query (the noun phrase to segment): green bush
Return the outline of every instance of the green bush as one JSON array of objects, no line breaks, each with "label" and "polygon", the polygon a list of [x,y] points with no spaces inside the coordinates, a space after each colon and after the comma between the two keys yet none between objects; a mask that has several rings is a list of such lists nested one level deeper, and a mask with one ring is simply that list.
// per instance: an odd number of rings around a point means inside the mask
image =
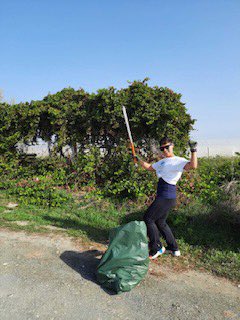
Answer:
[{"label": "green bush", "polygon": [[240,182],[240,157],[220,157],[218,156],[213,158],[203,158],[199,159],[199,165],[197,170],[188,173],[184,173],[179,183],[179,191],[187,197],[192,198],[197,197],[203,199],[203,200],[213,204],[229,196],[224,192],[223,186],[227,183],[234,181]]},{"label": "green bush", "polygon": [[112,197],[120,200],[124,198],[137,199],[146,195],[149,195],[155,192],[157,180],[155,176],[151,173],[143,169],[139,166],[135,167],[131,156],[127,147],[123,146],[119,147],[106,159],[101,159],[96,168],[95,176],[96,180],[95,186],[100,190],[103,196],[108,197]]},{"label": "green bush", "polygon": [[32,204],[45,206],[52,207],[58,207],[72,199],[72,194],[68,193],[64,189],[60,189],[50,177],[44,177],[40,176],[40,177],[32,179],[24,180],[26,179],[14,180],[8,181],[5,186],[9,194],[16,196],[17,201],[26,204]]},{"label": "green bush", "polygon": [[146,150],[150,151],[151,147],[150,141],[159,141],[159,137],[166,134],[174,139],[176,147],[184,151],[186,148],[189,135],[195,121],[189,114],[185,105],[181,100],[181,94],[174,92],[169,88],[156,86],[152,87],[148,85],[148,77],[142,81],[133,81],[127,88],[119,89],[112,87],[99,89],[97,92],[89,94],[82,89],[76,90],[72,88],[66,88],[54,94],[49,94],[41,100],[11,105],[4,103],[0,103],[1,118],[0,123],[0,154],[16,153],[18,143],[36,143],[39,138],[48,143],[53,141],[52,154],[59,154],[63,156],[63,148],[69,146],[77,152],[85,152],[89,143],[93,145],[105,149],[107,157],[116,147],[124,144],[127,138],[127,134],[122,111],[123,104],[127,108],[132,131],[136,144],[140,143]]},{"label": "green bush", "polygon": [[[106,158],[100,153],[100,149],[90,145],[87,152],[79,153],[77,158],[72,161],[67,162],[65,158],[34,158],[31,163],[25,162],[17,158],[1,158],[0,165],[0,176],[5,178],[0,180],[0,188],[7,189],[10,193],[15,181],[26,180],[32,186],[34,179],[38,177],[41,182],[39,183],[45,185],[45,189],[52,187],[59,187],[77,191],[85,187],[101,197],[110,197],[120,200],[125,198],[135,200],[142,199],[156,194],[157,178],[155,173],[146,171],[140,167],[135,167],[128,149],[126,146],[119,146]],[[199,169],[184,173],[178,185],[178,197],[182,203],[186,203],[190,202],[195,198],[201,199],[207,203],[215,205],[221,201],[227,201],[230,194],[222,187],[234,180],[239,187],[240,173],[240,157],[234,157],[230,158],[217,157],[208,159],[204,158],[199,160]],[[51,184],[48,183],[50,178]],[[31,194],[29,190],[29,198]],[[44,181],[45,178],[49,180]]]}]

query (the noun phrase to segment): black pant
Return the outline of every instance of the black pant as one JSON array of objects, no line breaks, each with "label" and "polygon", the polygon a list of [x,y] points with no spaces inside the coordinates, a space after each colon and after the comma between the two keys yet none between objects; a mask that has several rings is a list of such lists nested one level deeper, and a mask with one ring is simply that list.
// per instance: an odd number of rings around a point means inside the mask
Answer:
[{"label": "black pant", "polygon": [[178,246],[170,228],[166,222],[169,210],[176,205],[176,199],[167,199],[156,197],[156,198],[147,210],[143,218],[146,224],[147,228],[147,233],[150,241],[149,244],[150,252],[154,254],[163,246],[159,238],[159,232],[163,237],[166,241],[169,250],[178,250]]}]

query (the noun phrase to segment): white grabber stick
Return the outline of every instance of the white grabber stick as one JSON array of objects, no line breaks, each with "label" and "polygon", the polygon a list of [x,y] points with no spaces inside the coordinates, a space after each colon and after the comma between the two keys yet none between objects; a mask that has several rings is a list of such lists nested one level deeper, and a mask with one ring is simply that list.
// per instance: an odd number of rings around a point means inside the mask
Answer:
[{"label": "white grabber stick", "polygon": [[[127,114],[125,106],[122,106],[123,113],[127,129],[129,138],[132,151],[133,156],[135,157],[136,155],[134,146],[131,132],[129,123]],[[137,160],[136,158],[132,158],[134,159],[135,166],[137,167]]]}]

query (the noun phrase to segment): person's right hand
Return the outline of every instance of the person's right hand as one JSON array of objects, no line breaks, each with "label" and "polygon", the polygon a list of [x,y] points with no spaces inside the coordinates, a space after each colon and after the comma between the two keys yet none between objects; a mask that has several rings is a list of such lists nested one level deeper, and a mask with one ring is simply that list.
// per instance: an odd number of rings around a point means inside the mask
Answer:
[{"label": "person's right hand", "polygon": [[136,154],[134,157],[133,155],[133,160],[137,162],[139,161],[139,158]]}]

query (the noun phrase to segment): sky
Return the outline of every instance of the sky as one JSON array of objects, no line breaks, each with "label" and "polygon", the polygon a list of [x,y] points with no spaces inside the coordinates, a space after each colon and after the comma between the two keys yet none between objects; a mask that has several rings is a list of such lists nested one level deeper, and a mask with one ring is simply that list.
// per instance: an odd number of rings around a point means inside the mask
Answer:
[{"label": "sky", "polygon": [[129,86],[127,80],[142,80],[146,77],[150,78],[149,85],[167,87],[182,94],[182,99],[192,117],[197,120],[191,137],[200,141],[205,151],[208,145],[240,152],[240,0],[171,0],[167,1],[159,0],[91,0],[86,1],[76,0],[30,0],[0,0],[0,85],[6,101],[28,101],[41,99],[50,92],[54,93],[68,86],[77,89],[81,87],[90,92],[105,87],[113,86],[120,88]]}]

